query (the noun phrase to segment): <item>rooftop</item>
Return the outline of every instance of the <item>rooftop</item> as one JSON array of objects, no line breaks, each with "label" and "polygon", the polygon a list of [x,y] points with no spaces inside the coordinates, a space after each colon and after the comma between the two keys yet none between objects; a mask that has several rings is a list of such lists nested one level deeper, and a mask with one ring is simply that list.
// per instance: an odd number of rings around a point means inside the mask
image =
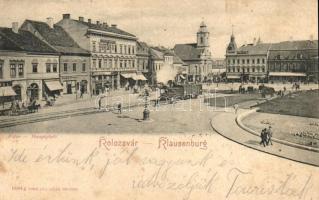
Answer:
[{"label": "rooftop", "polygon": [[30,20],[26,20],[25,23],[30,23],[40,34],[44,39],[58,51],[62,53],[73,54],[89,54],[89,52],[81,48],[69,35],[62,27],[55,25],[51,29],[48,24],[44,22]]},{"label": "rooftop", "polygon": [[29,52],[40,53],[59,54],[56,51],[44,42],[40,40],[28,31],[21,30],[20,29],[18,33],[13,32],[11,28],[0,28],[0,49],[3,50],[25,51]]}]

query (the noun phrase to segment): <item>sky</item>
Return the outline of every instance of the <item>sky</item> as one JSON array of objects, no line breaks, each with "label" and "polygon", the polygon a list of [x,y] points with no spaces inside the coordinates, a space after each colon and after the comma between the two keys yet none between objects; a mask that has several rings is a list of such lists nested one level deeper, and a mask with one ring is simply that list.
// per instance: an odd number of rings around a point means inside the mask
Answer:
[{"label": "sky", "polygon": [[247,43],[252,43],[253,39],[260,37],[263,42],[274,42],[290,40],[309,40],[312,34],[314,39],[318,39],[318,19],[317,0],[199,0],[171,0],[163,1],[141,0],[53,0],[47,1],[43,0],[0,0],[0,27],[11,27],[12,22],[19,22],[20,26],[25,19],[30,19],[42,21],[46,21],[46,17],[52,17],[56,23],[61,19],[63,13],[70,13],[72,18],[77,19],[82,15],[86,21],[89,17],[94,21],[106,22],[109,24],[117,24],[119,28],[136,35],[140,41],[144,41],[152,45],[159,45],[171,48],[176,44],[196,42],[196,34],[199,28],[200,23],[204,20],[210,33],[210,46],[213,58],[223,58],[225,54],[225,50],[229,42],[232,31],[232,24],[237,45],[240,46]]}]

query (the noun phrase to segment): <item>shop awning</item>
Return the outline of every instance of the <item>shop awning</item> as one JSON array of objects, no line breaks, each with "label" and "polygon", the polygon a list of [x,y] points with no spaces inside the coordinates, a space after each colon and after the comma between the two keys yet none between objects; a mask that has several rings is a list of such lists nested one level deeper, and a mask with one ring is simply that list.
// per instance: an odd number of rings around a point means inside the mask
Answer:
[{"label": "shop awning", "polygon": [[182,79],[186,79],[185,76],[181,75],[178,76]]},{"label": "shop awning", "polygon": [[271,72],[270,71],[269,76],[274,76],[289,77],[304,77],[307,75],[304,73],[288,72]]},{"label": "shop awning", "polygon": [[147,80],[144,75],[140,74],[136,74],[138,75],[135,75],[137,80],[147,81],[145,80]]},{"label": "shop awning", "polygon": [[133,74],[132,73],[128,73],[126,74],[121,74],[122,77],[127,78],[131,78]]},{"label": "shop awning", "polygon": [[45,81],[45,83],[49,90],[52,91],[63,90],[63,87],[59,81]]},{"label": "shop awning", "polygon": [[14,90],[13,90],[11,86],[7,86],[5,87],[0,87],[0,97],[17,96],[15,95],[17,95]]},{"label": "shop awning", "polygon": [[234,75],[233,75],[229,75],[228,74],[227,79],[240,79],[242,77]]}]

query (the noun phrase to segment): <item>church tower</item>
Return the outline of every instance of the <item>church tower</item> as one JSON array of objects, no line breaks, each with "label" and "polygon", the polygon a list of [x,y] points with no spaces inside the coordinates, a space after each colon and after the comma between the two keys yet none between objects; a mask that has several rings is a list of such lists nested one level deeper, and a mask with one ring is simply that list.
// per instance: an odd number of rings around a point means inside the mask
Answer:
[{"label": "church tower", "polygon": [[209,46],[209,33],[206,25],[203,20],[203,22],[201,22],[200,27],[197,33],[197,48],[208,48]]},{"label": "church tower", "polygon": [[235,41],[235,37],[233,33],[233,30],[232,33],[230,40],[230,44],[229,42],[226,52],[227,53],[235,53],[235,52],[237,49],[237,45]]}]

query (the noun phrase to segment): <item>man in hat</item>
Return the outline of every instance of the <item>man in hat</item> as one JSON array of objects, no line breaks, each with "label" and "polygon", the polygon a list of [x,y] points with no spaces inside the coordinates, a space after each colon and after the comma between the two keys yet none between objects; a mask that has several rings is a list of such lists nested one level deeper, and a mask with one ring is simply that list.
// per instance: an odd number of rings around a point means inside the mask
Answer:
[{"label": "man in hat", "polygon": [[269,142],[272,146],[272,137],[273,131],[272,133],[272,128],[270,125],[267,131],[266,130],[267,138],[267,143],[265,144],[269,145]]},{"label": "man in hat", "polygon": [[266,128],[264,128],[261,132],[261,136],[260,134],[261,139],[260,146],[262,143],[265,148],[266,144],[267,138],[266,132]]}]

